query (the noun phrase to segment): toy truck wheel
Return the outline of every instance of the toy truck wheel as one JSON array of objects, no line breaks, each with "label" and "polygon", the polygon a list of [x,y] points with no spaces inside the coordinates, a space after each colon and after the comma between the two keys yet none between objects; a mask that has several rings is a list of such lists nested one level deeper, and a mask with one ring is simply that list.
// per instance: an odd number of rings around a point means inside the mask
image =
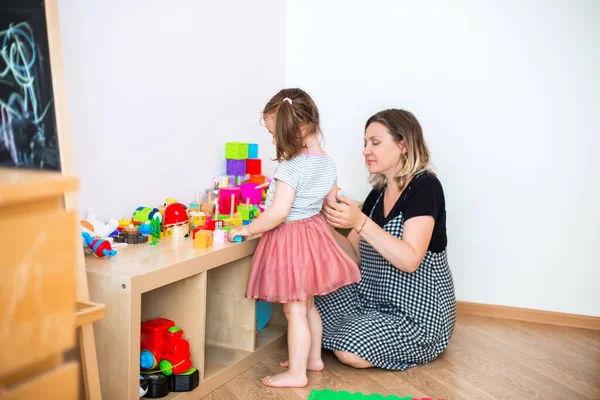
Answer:
[{"label": "toy truck wheel", "polygon": [[159,367],[163,374],[167,376],[171,375],[173,372],[173,366],[171,362],[167,360],[162,360],[159,365]]}]

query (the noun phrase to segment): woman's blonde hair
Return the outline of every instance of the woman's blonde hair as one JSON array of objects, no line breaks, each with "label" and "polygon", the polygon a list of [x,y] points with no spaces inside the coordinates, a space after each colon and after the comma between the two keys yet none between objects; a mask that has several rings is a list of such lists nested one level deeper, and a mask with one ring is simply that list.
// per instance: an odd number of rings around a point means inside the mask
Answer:
[{"label": "woman's blonde hair", "polygon": [[[396,175],[396,179],[399,189],[404,189],[408,182],[416,175],[421,172],[429,169],[430,165],[430,154],[423,135],[421,125],[412,113],[404,110],[396,109],[389,109],[377,113],[369,118],[365,126],[365,132],[371,123],[380,123],[386,127],[396,143],[404,142],[407,152],[401,156],[405,159]],[[369,181],[374,187],[379,190],[383,189],[386,185],[386,177],[380,174],[371,174]]]}]

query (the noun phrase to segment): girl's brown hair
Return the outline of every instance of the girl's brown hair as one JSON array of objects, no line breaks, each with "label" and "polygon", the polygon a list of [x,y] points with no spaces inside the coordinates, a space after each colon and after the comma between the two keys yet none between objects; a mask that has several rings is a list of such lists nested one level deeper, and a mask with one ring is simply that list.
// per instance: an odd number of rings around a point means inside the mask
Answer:
[{"label": "girl's brown hair", "polygon": [[[396,174],[396,180],[399,188],[402,190],[414,176],[430,167],[430,154],[424,138],[421,126],[415,116],[410,112],[398,109],[389,109],[377,113],[369,118],[365,126],[365,132],[371,123],[380,123],[386,127],[396,143],[404,142],[407,151],[403,156],[403,162]],[[383,175],[373,174],[370,178],[370,183],[377,189],[381,189],[386,186],[386,180]]]},{"label": "girl's brown hair", "polygon": [[[320,133],[319,114],[317,107],[311,97],[303,90],[297,88],[281,89],[265,106],[263,112],[263,119],[267,116],[274,116],[276,119],[276,131],[274,134],[276,142],[276,157],[277,161],[288,160],[292,159],[299,155],[306,147],[306,142],[302,135],[302,128],[304,128],[307,137]],[[287,100],[283,99],[290,99],[292,104]]]}]

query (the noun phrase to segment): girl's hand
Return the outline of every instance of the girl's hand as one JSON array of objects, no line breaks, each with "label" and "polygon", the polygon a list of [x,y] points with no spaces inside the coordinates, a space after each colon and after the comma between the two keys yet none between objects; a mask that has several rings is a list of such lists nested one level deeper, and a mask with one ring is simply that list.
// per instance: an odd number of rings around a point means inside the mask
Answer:
[{"label": "girl's hand", "polygon": [[341,203],[326,201],[323,208],[324,215],[328,223],[335,228],[353,228],[358,230],[363,223],[366,216],[361,211],[356,203],[344,197],[337,196],[337,200],[341,202]]},{"label": "girl's hand", "polygon": [[241,236],[245,237],[250,236],[250,234],[248,230],[248,225],[244,225],[246,226],[235,227],[230,230],[228,234],[228,238],[230,241],[234,241],[234,237],[237,236]]}]

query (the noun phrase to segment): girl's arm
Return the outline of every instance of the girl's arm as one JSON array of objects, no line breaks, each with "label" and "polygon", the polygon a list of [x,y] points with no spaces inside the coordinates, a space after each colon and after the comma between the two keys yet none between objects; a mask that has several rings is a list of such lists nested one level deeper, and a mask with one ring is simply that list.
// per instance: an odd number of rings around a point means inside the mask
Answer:
[{"label": "girl's arm", "polygon": [[399,270],[410,273],[416,271],[425,255],[431,239],[435,222],[432,216],[419,216],[408,219],[404,225],[402,239],[398,239],[380,227],[359,210],[358,206],[348,199],[341,197],[337,198],[343,203],[331,205],[326,209],[326,216],[332,227],[353,228],[351,235],[359,236],[357,232],[384,258]]},{"label": "girl's arm", "polygon": [[243,236],[258,235],[273,229],[285,221],[292,207],[295,196],[295,189],[279,179],[277,183],[273,200],[271,207],[261,214],[253,221],[248,225],[231,229],[229,235],[230,241],[236,236]]}]

